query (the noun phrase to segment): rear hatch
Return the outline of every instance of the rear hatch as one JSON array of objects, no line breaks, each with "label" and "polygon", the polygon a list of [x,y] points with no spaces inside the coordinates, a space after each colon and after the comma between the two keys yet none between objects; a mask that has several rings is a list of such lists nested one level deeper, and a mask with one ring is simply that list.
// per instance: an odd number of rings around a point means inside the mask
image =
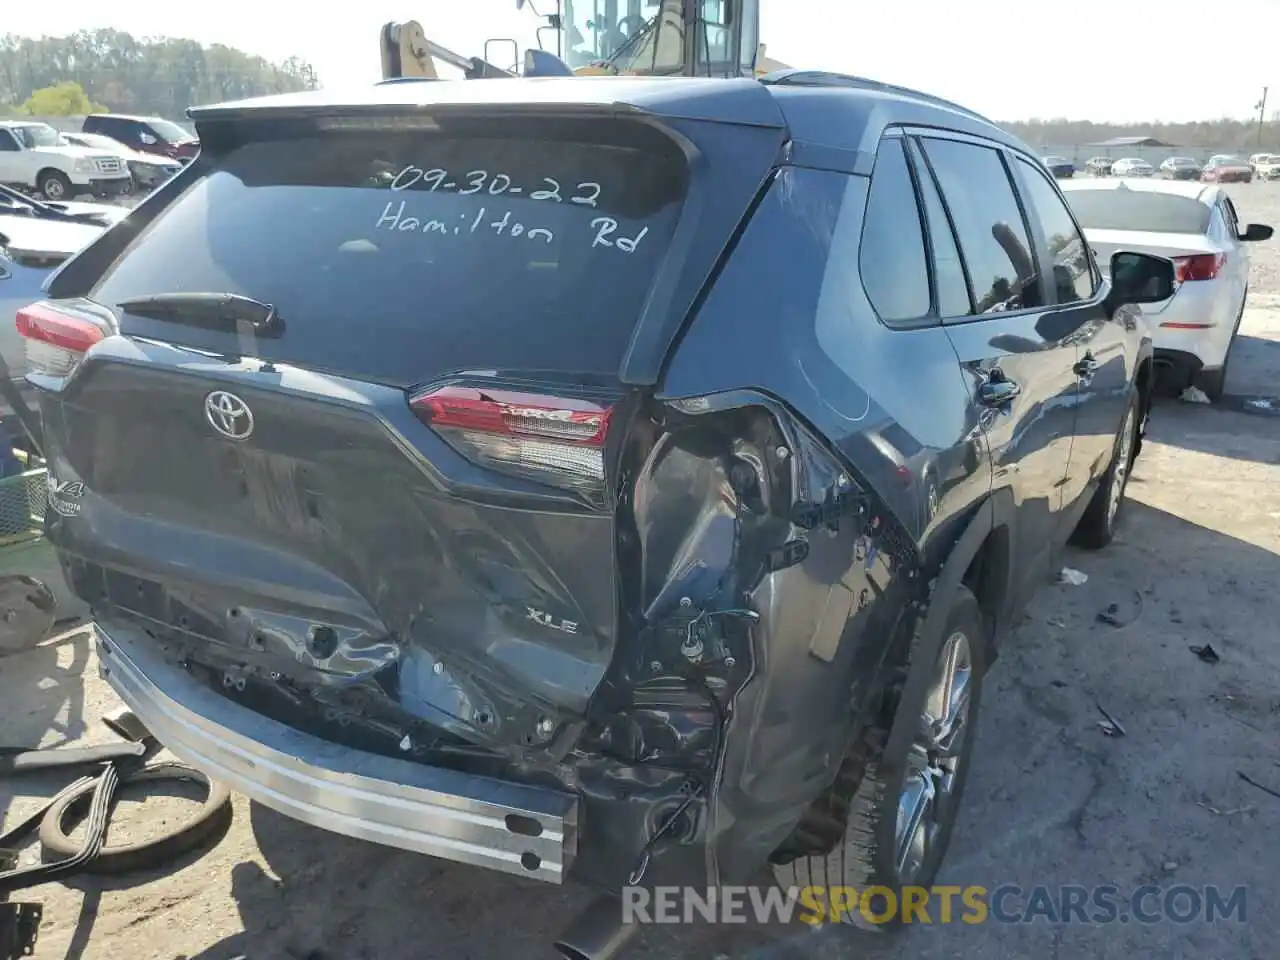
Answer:
[{"label": "rear hatch", "polygon": [[[679,278],[707,273],[718,248],[702,263],[680,243],[694,180],[683,141],[643,116],[556,116],[233,116],[201,124],[202,157],[167,188],[178,196],[82,296],[113,311],[77,371],[43,399],[53,486],[82,482],[49,529],[80,595],[138,621],[195,660],[224,665],[223,685],[242,688],[242,672],[283,679],[334,708],[384,717],[397,730],[405,716],[478,742],[524,749],[582,715],[611,662],[618,631],[614,508],[619,482],[609,458],[635,396],[618,376],[643,315],[683,312]],[[771,164],[779,137],[740,127],[760,143],[757,155],[735,147],[737,167],[757,166],[740,198],[716,207],[744,213]],[[60,301],[25,322],[36,337],[57,340],[59,309],[84,317],[96,309]]]}]

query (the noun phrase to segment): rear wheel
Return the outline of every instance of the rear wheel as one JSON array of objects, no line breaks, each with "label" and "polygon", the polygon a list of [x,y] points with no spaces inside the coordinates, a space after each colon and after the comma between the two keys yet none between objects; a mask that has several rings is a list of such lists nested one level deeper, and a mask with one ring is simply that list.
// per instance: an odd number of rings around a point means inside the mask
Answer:
[{"label": "rear wheel", "polygon": [[[947,850],[958,813],[975,740],[974,732],[985,666],[985,622],[975,596],[962,585],[952,599],[940,640],[929,644],[916,632],[903,685],[893,693],[892,721],[872,728],[850,755],[870,758],[850,765],[861,774],[848,802],[843,834],[827,855],[810,855],[773,867],[777,882],[786,887],[821,886],[829,899],[833,887],[853,888],[843,908],[823,920],[883,932],[901,926],[902,888],[931,886]],[[838,795],[843,785],[838,780],[833,789]],[[838,909],[828,898],[830,914]],[[927,682],[918,682],[920,673],[927,674]]]},{"label": "rear wheel", "polygon": [[1243,309],[1243,303],[1237,319],[1221,367],[1210,370],[1202,370],[1195,378],[1195,383],[1212,402],[1218,402],[1224,394],[1231,351],[1242,319]]},{"label": "rear wheel", "polygon": [[1120,429],[1116,437],[1112,461],[1071,538],[1077,545],[1092,549],[1099,549],[1109,544],[1114,537],[1119,511],[1123,500],[1135,454],[1138,425],[1138,393],[1133,391]]}]

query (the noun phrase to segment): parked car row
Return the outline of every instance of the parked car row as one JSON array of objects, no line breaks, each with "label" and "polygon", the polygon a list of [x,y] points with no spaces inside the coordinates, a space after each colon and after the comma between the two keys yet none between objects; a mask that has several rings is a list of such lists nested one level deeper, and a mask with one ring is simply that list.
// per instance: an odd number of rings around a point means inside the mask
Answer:
[{"label": "parked car row", "polygon": [[86,116],[80,133],[61,133],[51,125],[33,120],[0,120],[0,184],[39,195],[48,201],[63,201],[83,194],[103,199],[150,191],[168,179],[198,152],[199,142],[176,124],[157,118],[101,114]]},{"label": "parked car row", "polygon": [[[1171,180],[1194,180],[1219,183],[1250,182],[1256,177],[1260,179],[1280,179],[1280,155],[1256,154],[1246,161],[1236,155],[1221,154],[1210,157],[1203,165],[1191,157],[1171,156],[1155,167],[1142,158],[1120,158],[1092,157],[1084,164],[1085,174],[1095,177],[1122,177],[1137,178],[1158,177]],[[1069,164],[1067,160],[1055,157],[1045,158],[1046,166],[1051,159]]]}]

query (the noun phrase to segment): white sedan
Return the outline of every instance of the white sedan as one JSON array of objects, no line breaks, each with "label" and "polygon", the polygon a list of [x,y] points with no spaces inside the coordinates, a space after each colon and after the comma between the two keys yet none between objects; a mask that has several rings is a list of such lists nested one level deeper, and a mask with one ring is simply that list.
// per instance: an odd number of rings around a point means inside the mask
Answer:
[{"label": "white sedan", "polygon": [[1112,166],[1111,175],[1115,177],[1154,177],[1155,169],[1147,161],[1137,158],[1123,158],[1116,161]]},{"label": "white sedan", "polygon": [[1134,250],[1170,258],[1175,262],[1177,285],[1171,298],[1142,308],[1152,327],[1159,375],[1179,387],[1194,385],[1215,401],[1223,394],[1230,348],[1242,316],[1248,289],[1249,263],[1247,243],[1269,240],[1273,227],[1257,224],[1241,225],[1228,194],[1218,185],[1166,180],[1092,180],[1061,182],[1062,189],[1100,264],[1107,264],[1116,249]]}]

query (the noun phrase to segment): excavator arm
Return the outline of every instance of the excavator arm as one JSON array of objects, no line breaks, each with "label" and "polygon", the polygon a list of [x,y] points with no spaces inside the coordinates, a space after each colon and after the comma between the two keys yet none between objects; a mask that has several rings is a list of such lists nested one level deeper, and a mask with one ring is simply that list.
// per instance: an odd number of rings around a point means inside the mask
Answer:
[{"label": "excavator arm", "polygon": [[513,72],[500,68],[479,57],[466,57],[428,39],[422,26],[418,21],[386,23],[381,31],[382,76],[384,80],[413,79],[441,80],[436,67],[437,60],[461,70],[467,79],[508,78],[515,76]]},{"label": "excavator arm", "polygon": [[549,24],[538,32],[552,30],[558,35],[557,50],[565,50],[564,58],[541,49],[526,49],[522,68],[503,69],[480,57],[465,57],[429,39],[418,21],[386,23],[381,31],[382,74],[385,81],[404,79],[440,79],[436,62],[447,64],[461,71],[467,79],[506,78],[517,76],[647,75],[720,76],[761,75],[786,66],[766,58],[764,44],[759,43],[759,0],[558,0],[555,13],[544,18]]}]

